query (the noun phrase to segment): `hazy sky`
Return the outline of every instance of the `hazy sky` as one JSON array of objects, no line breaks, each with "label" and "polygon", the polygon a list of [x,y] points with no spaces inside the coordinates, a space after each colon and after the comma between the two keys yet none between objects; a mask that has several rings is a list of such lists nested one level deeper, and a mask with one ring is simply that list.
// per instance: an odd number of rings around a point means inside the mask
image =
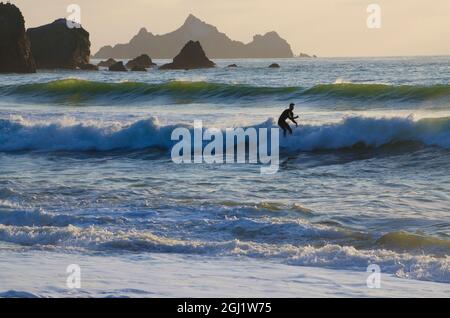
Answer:
[{"label": "hazy sky", "polygon": [[[450,0],[11,0],[22,9],[28,28],[50,22],[59,17],[67,17],[66,9],[69,4],[79,4],[82,10],[82,24],[90,32],[93,54],[103,45],[129,41],[143,26],[155,34],[167,33],[179,27],[190,12],[206,22],[214,25],[233,39],[247,42],[251,41],[253,35],[275,30],[291,44],[295,54],[303,52],[325,56],[373,56],[450,54]],[[369,15],[366,11],[368,6],[373,3],[381,5],[381,29],[369,29],[366,22]]]}]

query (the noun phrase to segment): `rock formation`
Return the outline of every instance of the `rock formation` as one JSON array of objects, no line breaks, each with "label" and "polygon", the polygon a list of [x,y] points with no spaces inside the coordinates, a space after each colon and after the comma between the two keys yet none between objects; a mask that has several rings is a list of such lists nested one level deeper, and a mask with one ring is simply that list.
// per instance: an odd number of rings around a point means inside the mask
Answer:
[{"label": "rock formation", "polygon": [[121,62],[118,62],[114,64],[109,67],[109,71],[120,72],[127,72],[127,70],[123,63],[123,62],[119,61]]},{"label": "rock formation", "polygon": [[103,61],[102,61],[99,63],[98,64],[99,67],[106,67],[108,68],[113,65],[117,63],[117,61],[111,58],[107,59],[109,60]]},{"label": "rock formation", "polygon": [[140,66],[135,66],[130,70],[133,72],[147,72],[147,68]]},{"label": "rock formation", "polygon": [[27,32],[31,42],[31,49],[38,69],[55,69],[59,68],[66,69],[75,69],[81,65],[89,64],[90,52],[90,48],[89,33],[81,27],[79,28],[68,28],[66,19],[58,19],[52,23],[35,28],[28,29]]},{"label": "rock formation", "polygon": [[215,63],[208,59],[200,43],[200,42],[189,41],[183,48],[179,54],[174,58],[172,63],[167,64],[163,65],[160,69],[187,69],[210,68],[215,67]]},{"label": "rock formation", "polygon": [[93,71],[97,71],[99,69],[98,66],[91,64],[81,64],[80,66],[79,64],[79,69],[82,70]]},{"label": "rock formation", "polygon": [[269,68],[280,68],[280,65],[276,63],[272,63],[274,64],[269,65]]},{"label": "rock formation", "polygon": [[143,54],[129,61],[126,65],[127,68],[132,69],[135,67],[148,68],[152,67],[157,65],[151,61],[153,60],[146,54]]},{"label": "rock formation", "polygon": [[21,12],[15,5],[7,3],[5,5],[2,1],[0,4],[0,73],[32,73],[36,72],[35,62],[32,55],[30,47],[30,43],[25,31],[25,22]]}]

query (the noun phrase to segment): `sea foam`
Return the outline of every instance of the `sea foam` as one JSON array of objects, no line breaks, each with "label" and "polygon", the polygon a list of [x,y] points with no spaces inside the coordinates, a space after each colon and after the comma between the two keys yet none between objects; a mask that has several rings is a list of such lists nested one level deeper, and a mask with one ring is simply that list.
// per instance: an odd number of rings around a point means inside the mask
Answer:
[{"label": "sea foam", "polygon": [[[154,148],[170,150],[176,141],[171,141],[171,132],[178,127],[188,127],[184,125],[159,125],[157,118],[153,118],[137,121],[131,124],[118,124],[106,125],[93,122],[85,123],[65,123],[61,122],[47,123],[28,122],[24,120],[16,120],[0,119],[0,151],[4,152],[19,151],[68,151],[72,152],[125,150],[130,151]],[[280,148],[290,151],[336,150],[354,147],[379,147],[393,143],[404,142],[410,142],[450,149],[450,117],[423,119],[416,121],[412,118],[383,118],[349,117],[337,123],[317,125],[303,125],[295,130],[293,135],[286,138],[280,137]],[[257,128],[261,127],[268,128],[277,127],[273,119],[268,120],[252,127]]]},{"label": "sea foam", "polygon": [[448,256],[440,258],[429,255],[415,255],[407,252],[401,253],[389,250],[379,249],[357,249],[351,246],[343,246],[335,244],[328,244],[318,247],[309,245],[303,246],[297,246],[289,244],[270,244],[235,240],[219,242],[208,242],[183,240],[158,236],[152,233],[133,230],[113,232],[109,230],[92,226],[85,228],[81,228],[70,225],[66,227],[25,227],[5,226],[0,224],[0,240],[17,244],[38,246],[52,248],[76,248],[103,251],[115,251],[188,254],[216,256],[244,256],[259,259],[276,259],[291,265],[324,267],[328,268],[365,271],[368,265],[373,264],[379,265],[384,273],[389,273],[404,278],[450,283],[450,260]]}]

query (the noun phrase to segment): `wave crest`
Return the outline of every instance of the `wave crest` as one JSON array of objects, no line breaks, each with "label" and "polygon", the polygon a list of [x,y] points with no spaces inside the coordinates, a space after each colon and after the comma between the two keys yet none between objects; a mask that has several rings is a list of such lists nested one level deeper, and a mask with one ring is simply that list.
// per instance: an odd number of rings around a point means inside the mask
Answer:
[{"label": "wave crest", "polygon": [[394,232],[386,234],[377,240],[377,244],[386,248],[403,249],[407,250],[409,249],[438,248],[445,249],[446,251],[450,251],[450,241],[428,236],[416,234],[401,231],[399,232]]},{"label": "wave crest", "polygon": [[0,225],[0,240],[28,246],[37,245],[43,247],[53,248],[60,247],[99,250],[97,251],[113,250],[137,252],[168,253],[205,255],[224,256],[242,256],[267,259],[268,257],[281,260],[288,264],[300,266],[314,266],[339,269],[349,269],[365,271],[368,265],[376,263],[381,267],[383,272],[394,274],[399,277],[448,283],[450,282],[450,260],[448,256],[440,258],[426,255],[415,255],[407,253],[397,253],[393,251],[368,249],[364,250],[359,250],[351,246],[344,246],[333,244],[327,244],[321,247],[309,246],[297,246],[289,244],[269,244],[236,240],[216,242],[191,241],[157,236],[150,232],[130,231],[120,231],[114,232],[92,226],[88,228],[80,228],[71,225],[63,228],[47,227],[17,227]]},{"label": "wave crest", "polygon": [[[0,120],[0,151],[6,152],[17,151],[71,151],[75,152],[92,151],[108,151],[121,150],[132,151],[150,148],[169,149],[175,144],[171,139],[171,133],[177,127],[187,127],[183,125],[172,125],[160,126],[156,117],[135,122],[130,125],[116,124],[108,126],[94,123],[85,124],[81,123],[75,124],[54,123],[44,124],[27,122],[23,120]],[[295,130],[294,135],[287,138],[280,137],[280,148],[290,151],[336,150],[354,147],[379,147],[398,142],[410,142],[450,149],[450,117],[429,119],[424,119],[416,121],[411,118],[381,118],[349,117],[336,124],[310,125],[305,125]],[[272,118],[265,122],[252,127],[276,127]]]},{"label": "wave crest", "polygon": [[103,104],[107,105],[114,104],[137,102],[150,102],[160,99],[172,103],[212,103],[219,102],[229,104],[250,101],[266,101],[267,99],[275,101],[283,101],[297,99],[305,101],[337,101],[374,102],[378,101],[417,102],[443,99],[447,102],[450,98],[450,85],[433,85],[429,86],[344,83],[322,84],[310,88],[300,87],[267,87],[236,84],[215,83],[200,81],[172,81],[161,83],[123,82],[118,83],[100,82],[75,79],[63,79],[44,83],[38,83],[19,85],[11,85],[0,87],[0,96],[20,97],[25,100],[30,99],[34,102],[49,103],[47,102],[82,104],[86,103]]}]

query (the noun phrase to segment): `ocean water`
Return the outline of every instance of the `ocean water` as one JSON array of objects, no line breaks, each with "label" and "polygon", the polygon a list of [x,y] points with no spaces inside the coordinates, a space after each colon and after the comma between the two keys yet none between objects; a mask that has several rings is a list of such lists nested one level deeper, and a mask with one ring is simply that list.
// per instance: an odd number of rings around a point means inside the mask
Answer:
[{"label": "ocean water", "polygon": [[[125,73],[69,71],[44,71],[30,75],[0,75],[0,249],[4,260],[21,260],[16,255],[71,255],[120,258],[123,262],[148,255],[177,255],[198,260],[207,259],[227,267],[230,263],[248,260],[269,264],[364,272],[371,263],[379,265],[383,273],[404,279],[450,284],[450,57],[302,59],[270,60],[218,60],[216,70],[166,71],[152,70],[147,73]],[[261,175],[259,164],[174,164],[170,157],[172,129],[193,124],[194,120],[202,120],[206,127],[275,127],[277,118],[290,102],[295,102],[300,125],[289,138],[281,138],[280,170],[276,175]],[[279,62],[281,69],[267,69],[272,62]],[[225,68],[230,63],[237,63],[239,68]]]}]

